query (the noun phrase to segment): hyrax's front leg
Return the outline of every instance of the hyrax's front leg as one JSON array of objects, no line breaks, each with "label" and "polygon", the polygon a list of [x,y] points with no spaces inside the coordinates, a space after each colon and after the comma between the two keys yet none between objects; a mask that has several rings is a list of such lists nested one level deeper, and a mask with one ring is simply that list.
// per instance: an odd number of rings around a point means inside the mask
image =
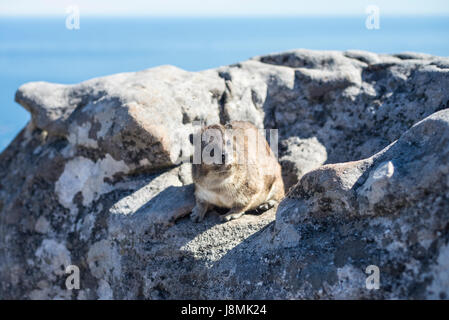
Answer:
[{"label": "hyrax's front leg", "polygon": [[200,222],[203,220],[206,213],[208,209],[209,205],[208,203],[196,198],[196,204],[192,211],[190,218],[192,221],[196,222]]},{"label": "hyrax's front leg", "polygon": [[236,208],[231,209],[224,215],[223,215],[220,217],[221,221],[227,221],[234,220],[239,218],[247,211],[248,207],[238,207]]},{"label": "hyrax's front leg", "polygon": [[264,212],[269,210],[277,205],[278,205],[278,201],[274,200],[268,200],[267,202],[263,203],[257,207],[257,210],[261,212]]}]

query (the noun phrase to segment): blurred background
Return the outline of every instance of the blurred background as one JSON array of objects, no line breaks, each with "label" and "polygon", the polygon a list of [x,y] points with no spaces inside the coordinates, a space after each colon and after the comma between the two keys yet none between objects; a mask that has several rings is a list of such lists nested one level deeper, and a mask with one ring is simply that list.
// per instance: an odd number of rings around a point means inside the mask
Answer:
[{"label": "blurred background", "polygon": [[68,84],[118,72],[136,71],[164,64],[171,64],[190,71],[196,71],[233,63],[258,55],[299,48],[326,50],[340,50],[357,49],[383,53],[414,51],[449,57],[449,0],[399,0],[377,1],[351,0],[343,1],[321,0],[173,0],[89,0],[0,0],[0,152],[6,147],[29,119],[29,114],[14,102],[15,91],[21,84],[31,81],[48,81]]}]

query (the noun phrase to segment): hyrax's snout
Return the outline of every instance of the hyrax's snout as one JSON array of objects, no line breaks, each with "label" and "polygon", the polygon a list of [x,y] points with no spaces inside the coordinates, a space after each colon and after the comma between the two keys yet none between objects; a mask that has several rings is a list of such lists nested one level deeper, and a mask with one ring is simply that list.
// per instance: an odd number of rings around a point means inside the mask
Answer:
[{"label": "hyrax's snout", "polygon": [[[236,219],[249,210],[261,208],[266,210],[274,206],[284,195],[284,188],[281,173],[281,168],[264,135],[255,126],[248,122],[235,121],[225,126],[219,124],[206,127],[201,130],[202,141],[200,145],[195,145],[195,152],[202,152],[201,163],[193,163],[192,172],[195,189],[196,204],[191,216],[193,221],[201,221],[209,208],[213,206],[228,208],[229,212],[222,218],[225,220]],[[263,150],[254,151],[254,144]]]}]

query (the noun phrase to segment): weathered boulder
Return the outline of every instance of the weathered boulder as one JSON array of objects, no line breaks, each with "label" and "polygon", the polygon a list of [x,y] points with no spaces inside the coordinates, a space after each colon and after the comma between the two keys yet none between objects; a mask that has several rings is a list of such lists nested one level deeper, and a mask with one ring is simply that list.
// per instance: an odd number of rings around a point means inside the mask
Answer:
[{"label": "weathered boulder", "polygon": [[280,147],[280,152],[282,155],[279,159],[279,161],[282,166],[282,173],[285,186],[287,190],[292,186],[297,183],[300,178],[306,173],[317,168],[327,161],[327,153],[326,149],[315,137],[303,139],[295,136],[294,137],[290,137],[282,141]]},{"label": "weathered boulder", "polygon": [[182,156],[182,143],[189,140],[184,138],[191,133],[191,124],[193,120],[201,120],[207,123],[219,122],[219,100],[225,85],[216,72],[207,71],[198,73],[190,73],[171,66],[163,66],[157,68],[131,73],[124,73],[87,81],[76,85],[62,85],[42,82],[30,83],[21,86],[16,94],[16,101],[29,110],[32,116],[32,123],[35,127],[45,131],[48,135],[64,137],[74,148],[94,150],[100,156],[108,154],[118,161],[123,161],[129,171],[148,171],[152,169],[159,169],[177,164]]},{"label": "weathered boulder", "polygon": [[[327,298],[449,298],[448,286],[449,274],[448,264],[449,212],[449,108],[436,113],[417,123],[398,140],[370,158],[352,162],[326,165],[306,174],[287,196],[278,209],[274,229],[275,241],[280,247],[301,248],[306,246],[311,251],[299,260],[309,270],[326,265],[321,271],[318,288],[324,289],[321,295]],[[370,294],[364,287],[364,270],[369,265],[379,266],[382,281],[379,291]],[[307,282],[307,271],[304,279],[299,282]],[[309,261],[311,253],[315,259]]]},{"label": "weathered boulder", "polygon": [[[0,156],[0,298],[73,299],[276,298],[449,298],[449,198],[449,59],[411,53],[384,55],[358,51],[336,52],[296,50],[259,57],[233,65],[194,73],[168,66],[94,79],[75,85],[62,85],[40,82],[25,84],[17,92],[15,100],[31,112],[32,120]],[[261,127],[278,130],[280,160],[286,185],[293,187],[278,208],[259,215],[247,215],[235,221],[220,223],[216,212],[211,212],[203,223],[195,224],[186,218],[194,204],[190,164],[180,162],[189,158],[192,151],[189,136],[196,128],[197,122],[209,123],[246,119]],[[65,267],[75,264],[80,270],[80,290],[67,290]],[[369,264],[380,269],[380,289],[368,290],[365,284]]]}]

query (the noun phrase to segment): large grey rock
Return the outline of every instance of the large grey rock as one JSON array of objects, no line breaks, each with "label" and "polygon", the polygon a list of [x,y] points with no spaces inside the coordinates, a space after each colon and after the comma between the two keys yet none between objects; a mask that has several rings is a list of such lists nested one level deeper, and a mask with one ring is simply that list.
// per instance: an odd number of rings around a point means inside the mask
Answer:
[{"label": "large grey rock", "polygon": [[[309,247],[310,253],[300,259],[309,269],[326,265],[321,271],[319,286],[324,290],[322,296],[328,298],[359,298],[370,297],[393,298],[449,298],[448,286],[449,274],[448,264],[449,216],[449,108],[436,113],[419,122],[388,147],[369,158],[353,162],[326,165],[306,174],[290,192],[278,209],[275,226],[275,242],[282,247]],[[356,278],[364,279],[363,272],[368,265],[377,265],[380,269],[382,281],[380,290],[371,295]],[[308,255],[314,253],[314,261],[309,261]],[[345,279],[347,271],[352,279]]]},{"label": "large grey rock", "polygon": [[291,137],[281,141],[280,151],[282,155],[279,159],[279,161],[282,166],[282,173],[285,186],[287,190],[292,186],[297,183],[304,174],[312,170],[317,168],[327,161],[327,153],[326,149],[315,137],[303,139],[296,137]]},{"label": "large grey rock", "polygon": [[197,73],[190,73],[171,66],[163,66],[157,68],[131,73],[124,73],[102,78],[94,79],[75,85],[63,85],[41,82],[24,84],[16,93],[16,101],[30,111],[34,125],[51,136],[62,136],[68,141],[71,147],[79,149],[92,149],[101,156],[108,154],[118,161],[124,161],[128,171],[146,171],[170,166],[179,163],[180,157],[189,157],[190,154],[182,154],[182,143],[189,140],[184,138],[192,133],[191,122],[195,120],[201,120],[207,123],[219,122],[219,99],[225,85],[216,72],[208,71]]},{"label": "large grey rock", "polygon": [[[133,298],[151,299],[204,298],[449,298],[448,201],[449,119],[449,59],[412,53],[381,55],[361,51],[331,52],[296,50],[254,58],[234,65],[193,73],[168,66],[94,79],[75,85],[61,85],[39,82],[22,85],[15,99],[31,113],[32,120],[0,156],[0,298],[90,299]],[[279,157],[287,186],[293,186],[279,208],[260,215],[247,215],[235,221],[220,224],[216,212],[210,213],[204,223],[196,224],[185,218],[195,203],[189,163],[179,164],[191,155],[192,150],[188,137],[196,128],[195,121],[223,123],[230,120],[248,120],[261,127],[279,130]],[[66,290],[64,268],[70,264],[79,266],[81,278],[81,290]],[[366,268],[375,264],[380,270],[380,289],[370,291],[365,288]]]}]

